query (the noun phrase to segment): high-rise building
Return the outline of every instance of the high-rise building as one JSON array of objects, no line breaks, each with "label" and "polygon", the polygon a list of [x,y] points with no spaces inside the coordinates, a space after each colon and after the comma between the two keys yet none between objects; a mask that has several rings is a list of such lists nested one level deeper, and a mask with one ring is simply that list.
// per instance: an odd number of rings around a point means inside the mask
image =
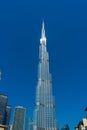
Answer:
[{"label": "high-rise building", "polygon": [[15,109],[14,116],[13,125],[12,126],[12,130],[24,130],[24,126],[25,114],[25,108],[21,106],[17,106]]},{"label": "high-rise building", "polygon": [[0,125],[1,123],[3,126],[5,118],[6,109],[8,98],[7,96],[1,95],[0,96]]},{"label": "high-rise building", "polygon": [[58,123],[56,117],[55,106],[54,97],[52,93],[52,76],[49,70],[49,55],[47,51],[46,44],[46,39],[45,32],[44,23],[43,21],[42,28],[42,32],[40,41],[39,52],[39,57],[38,74],[38,81],[36,89],[36,98],[34,114],[33,121],[33,130],[58,130]]},{"label": "high-rise building", "polygon": [[11,113],[11,107],[9,106],[7,106],[8,97],[4,95],[0,95],[0,130],[8,130],[9,126],[10,117]]}]

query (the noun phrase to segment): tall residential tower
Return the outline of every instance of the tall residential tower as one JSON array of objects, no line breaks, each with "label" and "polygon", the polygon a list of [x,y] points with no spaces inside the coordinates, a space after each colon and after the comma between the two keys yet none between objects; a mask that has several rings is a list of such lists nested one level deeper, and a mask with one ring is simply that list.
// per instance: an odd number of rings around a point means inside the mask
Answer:
[{"label": "tall residential tower", "polygon": [[14,116],[13,125],[12,126],[12,130],[24,130],[24,125],[25,115],[25,111],[26,109],[25,108],[21,106],[17,106],[15,109]]},{"label": "tall residential tower", "polygon": [[51,74],[49,70],[49,57],[46,46],[46,38],[45,34],[44,21],[42,25],[42,30],[40,42],[39,51],[39,57],[38,74],[38,81],[36,91],[36,98],[34,114],[33,123],[33,130],[58,130],[58,125],[56,117],[55,108],[54,95],[53,97],[52,90],[52,78]]}]

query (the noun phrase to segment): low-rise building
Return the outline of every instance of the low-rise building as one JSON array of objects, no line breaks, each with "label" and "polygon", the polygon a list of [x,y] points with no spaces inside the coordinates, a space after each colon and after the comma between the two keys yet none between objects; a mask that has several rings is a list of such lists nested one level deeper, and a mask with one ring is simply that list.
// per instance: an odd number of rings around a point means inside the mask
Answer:
[{"label": "low-rise building", "polygon": [[87,130],[87,118],[83,118],[82,121],[81,120],[75,128],[77,130]]}]

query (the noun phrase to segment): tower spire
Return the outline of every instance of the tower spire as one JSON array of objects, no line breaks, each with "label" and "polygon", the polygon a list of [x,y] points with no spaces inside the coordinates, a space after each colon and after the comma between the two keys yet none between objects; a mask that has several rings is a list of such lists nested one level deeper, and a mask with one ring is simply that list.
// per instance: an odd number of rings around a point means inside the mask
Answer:
[{"label": "tower spire", "polygon": [[43,19],[42,25],[42,29],[40,42],[41,44],[44,43],[45,43],[46,46],[46,41],[45,30],[44,21]]},{"label": "tower spire", "polygon": [[45,36],[45,29],[44,25],[44,21],[43,19],[42,28],[42,36],[40,37],[44,38]]}]

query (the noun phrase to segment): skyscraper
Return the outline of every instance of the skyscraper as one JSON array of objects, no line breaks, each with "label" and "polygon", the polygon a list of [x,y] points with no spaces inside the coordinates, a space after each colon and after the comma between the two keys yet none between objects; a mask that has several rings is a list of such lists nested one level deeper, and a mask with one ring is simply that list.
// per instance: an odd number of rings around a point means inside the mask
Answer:
[{"label": "skyscraper", "polygon": [[3,129],[4,130],[8,130],[9,126],[10,117],[11,113],[11,107],[9,106],[7,106],[8,97],[4,95],[0,95],[0,130]]},{"label": "skyscraper", "polygon": [[13,125],[12,126],[12,130],[24,130],[24,126],[25,112],[25,108],[21,106],[17,106],[15,109],[14,116]]},{"label": "skyscraper", "polygon": [[58,124],[56,119],[55,106],[54,97],[52,93],[52,78],[51,74],[49,70],[49,57],[46,46],[46,39],[45,32],[44,23],[43,21],[42,28],[42,32],[40,41],[39,52],[39,57],[38,74],[38,81],[36,89],[36,98],[34,114],[33,123],[33,129],[36,130],[58,130]]}]

